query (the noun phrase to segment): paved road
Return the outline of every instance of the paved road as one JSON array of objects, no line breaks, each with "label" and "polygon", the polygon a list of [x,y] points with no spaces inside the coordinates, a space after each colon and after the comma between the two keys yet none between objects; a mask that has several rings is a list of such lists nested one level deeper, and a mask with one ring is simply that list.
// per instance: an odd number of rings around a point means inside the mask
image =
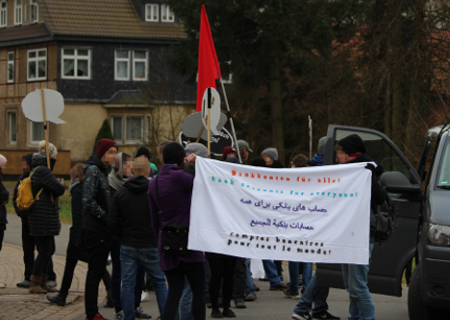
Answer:
[{"label": "paved road", "polygon": [[[0,280],[10,277],[6,289],[0,290],[0,319],[75,319],[84,320],[82,293],[86,268],[85,264],[81,263],[77,271],[77,281],[73,287],[81,289],[73,293],[71,298],[76,303],[63,308],[49,305],[44,299],[38,299],[26,294],[24,290],[14,289],[15,278],[19,277],[23,271],[20,248],[21,242],[20,237],[21,233],[19,217],[8,213],[9,224],[5,235],[6,249],[0,253]],[[262,290],[258,293],[258,300],[254,302],[247,302],[247,309],[234,309],[237,318],[249,320],[258,319],[290,319],[294,307],[298,300],[294,300],[283,297],[282,292],[269,291],[269,283],[260,281],[256,281]],[[377,319],[388,320],[408,320],[407,305],[407,290],[405,287],[403,297],[399,298],[379,295],[372,295],[375,303]],[[345,320],[348,316],[348,295],[344,290],[332,289],[328,299],[329,311]],[[66,251],[70,225],[63,225],[61,234],[57,239],[55,261],[55,268],[60,283],[63,271],[65,249]],[[156,319],[159,315],[155,295],[151,291],[149,301],[143,303],[142,307]],[[113,319],[113,309],[102,309],[103,302],[100,297],[100,312],[109,319]],[[32,316],[24,315],[24,310],[35,310]],[[210,319],[210,309],[207,309],[207,319]],[[101,297],[106,296],[102,291]],[[18,299],[18,292],[22,294]]]}]

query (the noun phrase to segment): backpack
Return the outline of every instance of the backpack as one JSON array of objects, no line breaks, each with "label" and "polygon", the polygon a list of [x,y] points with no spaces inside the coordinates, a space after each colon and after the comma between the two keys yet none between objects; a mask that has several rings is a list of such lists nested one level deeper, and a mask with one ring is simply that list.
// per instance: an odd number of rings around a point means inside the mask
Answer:
[{"label": "backpack", "polygon": [[[382,205],[378,206],[376,212],[373,212],[376,210],[372,210],[370,218],[370,227],[371,235],[374,235],[375,241],[377,243],[382,243],[387,241],[391,236],[394,230],[395,207],[389,195],[386,192],[386,199]],[[385,189],[380,186],[383,190]]]},{"label": "backpack", "polygon": [[44,188],[41,189],[35,197],[33,195],[31,182],[31,178],[34,173],[39,166],[32,171],[31,172],[29,176],[21,181],[18,187],[17,197],[16,202],[18,208],[22,211],[26,211],[30,209],[36,200],[38,200],[40,195],[42,192]]}]

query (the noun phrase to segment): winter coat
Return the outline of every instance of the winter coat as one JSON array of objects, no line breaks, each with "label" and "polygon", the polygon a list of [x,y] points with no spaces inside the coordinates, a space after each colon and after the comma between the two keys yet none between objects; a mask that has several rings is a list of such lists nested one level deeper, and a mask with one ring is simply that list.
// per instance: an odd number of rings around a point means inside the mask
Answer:
[{"label": "winter coat", "polygon": [[6,201],[7,203],[9,199],[9,193],[5,186],[0,182],[0,230],[6,230],[6,224],[8,223],[7,219],[7,215],[6,206],[2,204]]},{"label": "winter coat", "polygon": [[[151,180],[149,184],[149,191],[148,191],[152,224],[158,242],[160,261],[160,270],[165,271],[175,269],[178,265],[180,261],[191,262],[205,262],[204,253],[197,251],[189,251],[186,255],[180,256],[171,256],[163,253],[161,245],[160,221],[158,212],[160,207],[162,214],[162,226],[174,224],[183,225],[189,225],[190,219],[190,213],[191,199],[194,177],[186,173],[179,167],[175,165],[165,164],[161,169],[158,177]],[[156,180],[158,179],[159,198],[157,197],[156,190]]]},{"label": "winter coat", "polygon": [[316,153],[312,159],[307,161],[306,162],[308,166],[322,166],[323,164],[323,156],[321,156]]},{"label": "winter coat", "polygon": [[112,237],[112,235],[108,228],[107,221],[107,217],[110,212],[111,203],[111,199],[108,181],[108,172],[98,156],[93,154],[87,161],[83,170],[84,172],[84,181],[82,201],[84,213],[83,214],[83,225],[84,229],[100,234],[106,237]]},{"label": "winter coat", "polygon": [[37,154],[33,156],[33,160],[31,170],[36,169],[31,178],[32,194],[33,192],[34,198],[43,187],[43,190],[30,209],[28,213],[28,221],[30,229],[30,235],[35,236],[53,236],[58,235],[61,229],[61,225],[59,215],[58,198],[64,194],[65,188],[56,178],[52,173],[53,168],[56,161],[55,159],[50,159],[51,165],[51,170],[47,166],[47,159],[45,155]]},{"label": "winter coat", "polygon": [[284,167],[281,161],[279,160],[275,160],[272,165],[266,167],[273,168],[284,168]]},{"label": "winter coat", "polygon": [[70,183],[69,189],[72,197],[71,201],[72,217],[72,226],[70,229],[69,241],[67,249],[67,257],[87,262],[87,254],[84,241],[83,226],[83,206],[82,202],[83,186],[83,181],[74,181]]},{"label": "winter coat", "polygon": [[142,176],[137,176],[131,178],[125,183],[123,187],[116,191],[113,201],[111,213],[108,218],[110,229],[114,235],[121,239],[121,245],[137,248],[157,248],[157,242],[152,228],[149,204],[148,195],[149,180]]}]

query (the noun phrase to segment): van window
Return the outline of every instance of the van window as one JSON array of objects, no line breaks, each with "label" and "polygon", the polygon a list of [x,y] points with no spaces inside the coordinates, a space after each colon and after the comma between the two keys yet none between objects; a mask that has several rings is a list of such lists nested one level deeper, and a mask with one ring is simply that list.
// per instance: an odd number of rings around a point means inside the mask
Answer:
[{"label": "van window", "polygon": [[440,188],[446,189],[450,189],[450,148],[449,143],[450,145],[450,139],[447,138],[444,147],[440,161],[439,168],[438,178],[437,183],[437,187]]}]

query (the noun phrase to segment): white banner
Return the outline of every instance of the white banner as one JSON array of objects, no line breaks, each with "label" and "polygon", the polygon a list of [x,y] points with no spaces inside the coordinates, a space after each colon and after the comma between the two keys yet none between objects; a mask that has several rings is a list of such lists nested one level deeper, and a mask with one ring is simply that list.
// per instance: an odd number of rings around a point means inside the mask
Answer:
[{"label": "white banner", "polygon": [[363,163],[291,169],[273,169],[235,164],[196,157],[196,173],[192,198],[190,228],[188,249],[252,258],[310,262],[368,264],[369,258],[371,171],[364,168],[367,163]]}]

